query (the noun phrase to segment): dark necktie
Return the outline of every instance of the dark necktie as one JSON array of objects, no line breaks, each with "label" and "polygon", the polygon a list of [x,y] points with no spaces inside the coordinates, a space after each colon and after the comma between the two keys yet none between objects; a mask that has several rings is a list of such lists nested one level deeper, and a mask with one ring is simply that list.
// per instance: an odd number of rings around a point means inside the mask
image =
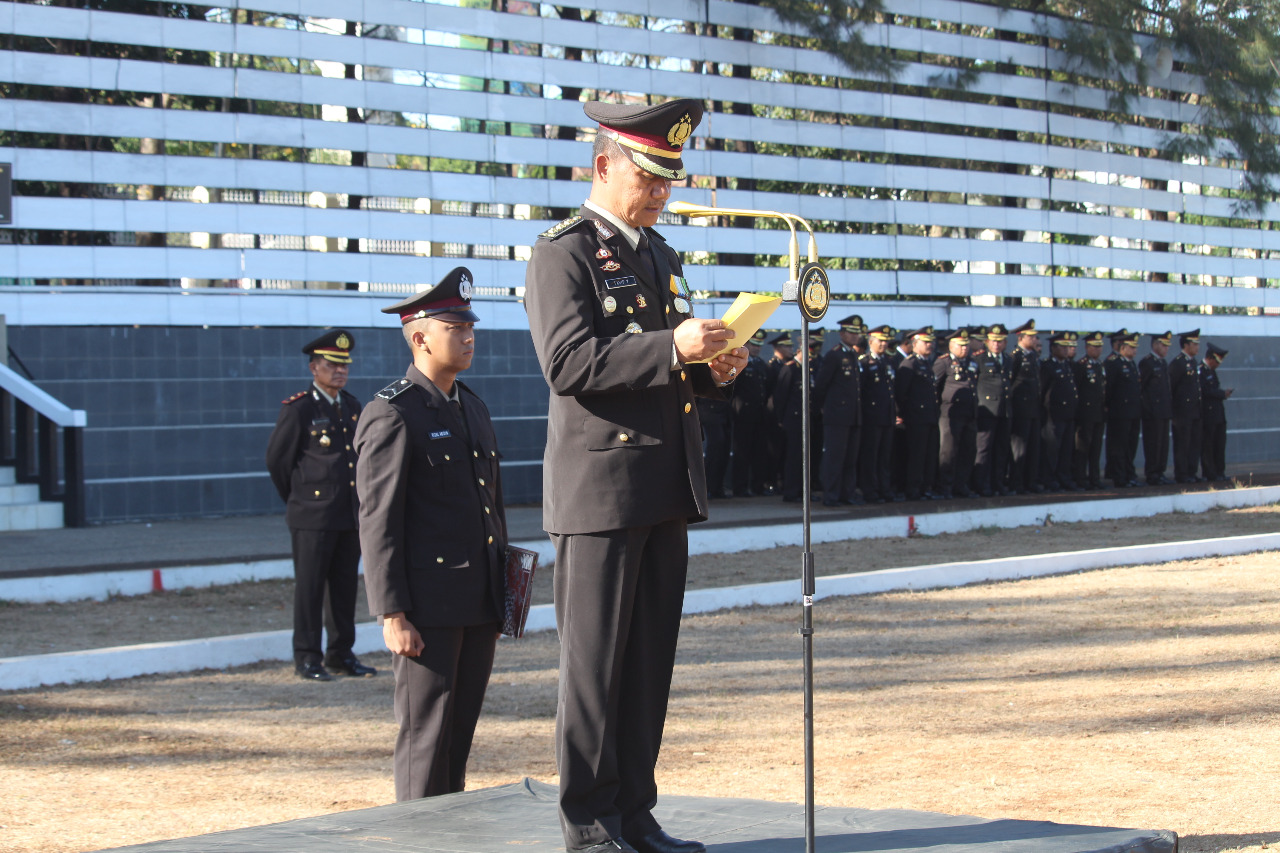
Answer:
[{"label": "dark necktie", "polygon": [[641,263],[641,269],[646,275],[648,281],[656,283],[656,273],[649,239],[643,230],[641,230],[636,248],[637,254]]},{"label": "dark necktie", "polygon": [[454,399],[449,401],[463,428],[463,436],[467,443],[470,444],[470,435],[468,425],[459,400]]}]

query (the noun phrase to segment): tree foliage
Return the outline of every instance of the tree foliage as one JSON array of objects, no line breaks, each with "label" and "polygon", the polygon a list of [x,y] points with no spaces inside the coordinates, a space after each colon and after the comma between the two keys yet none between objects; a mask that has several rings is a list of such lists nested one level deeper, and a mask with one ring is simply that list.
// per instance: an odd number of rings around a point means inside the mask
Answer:
[{"label": "tree foliage", "polygon": [[[999,5],[1044,14],[1043,38],[1070,57],[1070,75],[1106,90],[1113,120],[1142,122],[1166,131],[1158,155],[1174,158],[1196,155],[1244,163],[1243,207],[1258,212],[1275,196],[1280,178],[1280,150],[1275,133],[1280,100],[1280,0],[994,0]],[[867,44],[862,30],[886,14],[880,0],[758,0],[787,21],[800,26],[823,49],[856,73],[877,73],[892,81],[897,66],[886,58],[884,49]],[[1128,115],[1140,95],[1177,99],[1196,107],[1196,124],[1140,120]],[[1181,72],[1196,79],[1187,92],[1172,88],[1171,79]],[[950,84],[961,89],[979,76],[968,69],[964,74],[951,76]]]}]

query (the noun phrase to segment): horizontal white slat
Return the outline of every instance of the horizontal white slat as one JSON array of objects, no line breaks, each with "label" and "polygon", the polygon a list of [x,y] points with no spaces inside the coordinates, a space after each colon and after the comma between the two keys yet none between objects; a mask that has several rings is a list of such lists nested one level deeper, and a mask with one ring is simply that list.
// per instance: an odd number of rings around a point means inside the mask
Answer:
[{"label": "horizontal white slat", "polygon": [[[405,27],[422,27],[500,39],[514,39],[724,63],[743,62],[746,48],[752,65],[831,76],[851,76],[835,59],[821,52],[763,44],[749,47],[724,39],[510,14],[402,1],[383,4],[391,10],[385,23]],[[235,49],[242,53],[293,57],[443,73],[483,73],[470,65],[488,62],[483,52],[461,51],[462,57],[450,58],[447,50],[388,40],[352,37],[263,26],[217,24],[105,12],[89,12],[87,27],[102,41],[116,36],[128,43],[158,46],[173,38],[172,46],[201,49],[228,41],[225,33],[213,39],[210,27],[235,31]],[[1010,62],[1034,68],[1041,64],[1043,49],[1033,46],[903,27],[889,27],[900,37],[888,39],[895,47],[994,62]],[[1007,77],[1008,81],[1020,83],[1021,92],[997,92],[1105,110],[1105,93],[1098,89],[1034,81],[1040,88],[1027,91],[1028,77]],[[822,110],[820,93],[797,99],[789,94],[791,87],[768,84],[752,86],[749,102],[776,105],[796,105]],[[1194,121],[1197,113],[1190,105],[1159,99],[1135,98],[1133,108],[1137,115]],[[908,63],[899,83],[937,86],[941,68]],[[532,57],[509,57],[514,80],[538,80],[537,69],[547,61]],[[711,80],[706,97],[729,99],[716,86],[741,86],[743,81]],[[982,73],[973,91],[990,91],[1004,75]],[[50,25],[31,24],[30,34],[49,35]],[[1055,54],[1054,69],[1064,68],[1068,60]],[[1017,118],[998,126],[1017,127]]]},{"label": "horizontal white slat", "polygon": [[[587,160],[585,143],[291,118],[287,117],[13,100],[0,102],[0,128],[36,132],[168,138],[197,141],[324,148],[564,166],[580,165]],[[1159,180],[1189,180],[1208,185],[1238,185],[1241,174],[1230,170],[1184,165],[1164,160],[1000,140],[854,127],[832,127],[815,142],[829,147],[912,156],[1045,165],[1058,169],[1138,176]],[[875,176],[888,166],[843,161],[695,150],[685,154],[691,173],[880,186],[888,185]],[[765,135],[778,128],[763,120],[745,120]],[[984,187],[1005,177],[982,173]]]},{"label": "horizontal white slat", "polygon": [[[397,282],[417,287],[437,280],[456,265],[471,267],[480,283],[513,288],[524,283],[524,262],[272,250],[162,249],[123,247],[0,246],[0,264],[20,277],[56,277],[254,279]],[[830,274],[833,291],[840,294],[908,295],[951,299],[972,294],[1020,297],[1048,297],[1238,307],[1280,307],[1280,292],[1271,288],[1205,287],[1147,282],[1053,276],[839,270]],[[739,290],[779,291],[786,275],[782,268],[688,266],[685,273],[693,289],[732,292]]]}]

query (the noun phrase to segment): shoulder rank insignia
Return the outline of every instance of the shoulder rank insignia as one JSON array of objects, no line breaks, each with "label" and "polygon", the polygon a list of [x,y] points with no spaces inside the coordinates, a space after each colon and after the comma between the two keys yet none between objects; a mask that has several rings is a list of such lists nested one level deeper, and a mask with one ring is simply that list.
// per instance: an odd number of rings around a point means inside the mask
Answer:
[{"label": "shoulder rank insignia", "polygon": [[376,393],[375,397],[390,401],[413,385],[406,379],[400,379],[392,383],[383,389]]},{"label": "shoulder rank insignia", "polygon": [[554,239],[585,220],[579,215],[575,215],[564,220],[547,230],[538,235],[543,238]]},{"label": "shoulder rank insignia", "polygon": [[282,401],[282,404],[290,404],[308,395],[306,391],[302,391]]}]

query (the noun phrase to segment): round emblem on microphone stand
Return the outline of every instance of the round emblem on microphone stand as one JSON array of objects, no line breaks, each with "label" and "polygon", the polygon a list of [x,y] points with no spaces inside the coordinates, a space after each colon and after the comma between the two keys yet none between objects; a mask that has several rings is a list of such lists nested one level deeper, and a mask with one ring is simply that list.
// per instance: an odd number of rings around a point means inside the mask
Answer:
[{"label": "round emblem on microphone stand", "polygon": [[808,263],[801,271],[799,276],[800,296],[799,302],[801,309],[810,322],[816,322],[824,317],[829,305],[830,287],[826,271],[819,263]]}]

